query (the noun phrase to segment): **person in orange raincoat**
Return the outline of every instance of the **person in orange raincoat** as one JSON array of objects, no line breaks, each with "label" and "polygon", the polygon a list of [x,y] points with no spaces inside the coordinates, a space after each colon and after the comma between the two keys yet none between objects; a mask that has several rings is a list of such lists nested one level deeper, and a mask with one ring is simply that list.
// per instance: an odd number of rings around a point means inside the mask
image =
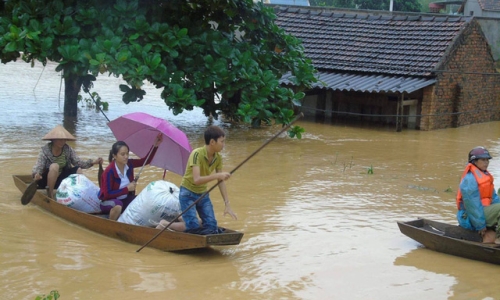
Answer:
[{"label": "person in orange raincoat", "polygon": [[[476,147],[469,152],[468,159],[469,162],[464,170],[456,199],[457,209],[457,217],[459,225],[467,229],[478,231],[485,243],[491,243],[494,239],[495,244],[500,244],[500,226],[498,226],[500,218],[500,200],[494,188],[494,180],[492,175],[487,170],[491,156],[486,148],[482,147]],[[493,232],[495,230],[495,239],[489,237]]]}]

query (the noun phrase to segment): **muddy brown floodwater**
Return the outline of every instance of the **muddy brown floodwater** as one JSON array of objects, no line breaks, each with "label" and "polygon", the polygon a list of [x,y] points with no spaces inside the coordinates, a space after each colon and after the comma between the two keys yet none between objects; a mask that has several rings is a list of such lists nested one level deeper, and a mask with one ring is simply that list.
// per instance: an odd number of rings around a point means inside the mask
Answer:
[{"label": "muddy brown floodwater", "polygon": [[[399,232],[396,221],[424,217],[456,224],[454,198],[461,173],[465,165],[468,151],[479,144],[488,147],[494,158],[489,169],[500,181],[500,121],[429,132],[408,130],[398,133],[391,127],[361,126],[341,124],[320,124],[305,118],[297,123],[307,130],[301,141],[280,136],[234,173],[227,185],[233,209],[239,217],[236,221],[222,216],[223,202],[216,188],[212,194],[217,217],[222,226],[241,231],[245,234],[240,245],[182,253],[169,253],[147,248],[137,253],[138,247],[93,233],[48,214],[33,205],[21,206],[21,193],[15,188],[11,175],[29,173],[43,144],[41,137],[57,124],[64,124],[78,139],[70,143],[82,158],[106,157],[114,138],[103,115],[82,105],[77,120],[62,120],[63,91],[59,75],[51,63],[44,69],[39,63],[33,68],[21,61],[0,66],[0,175],[0,237],[0,299],[30,299],[57,289],[63,299],[415,299],[500,299],[498,266],[450,256],[428,250]],[[142,111],[168,120],[187,134],[193,147],[202,146],[202,132],[208,124],[216,124],[227,130],[227,143],[223,153],[226,171],[231,170],[281,129],[277,125],[256,130],[218,120],[207,120],[198,109],[175,116],[166,107],[152,86],[146,86],[147,94],[142,103],[122,104],[118,78],[100,76],[94,89],[110,106],[106,114],[111,120],[125,113]],[[164,172],[154,167],[146,167],[141,175],[139,192],[148,182],[162,178]],[[181,177],[169,172],[166,179],[179,185]],[[97,168],[84,171],[96,183]]]}]

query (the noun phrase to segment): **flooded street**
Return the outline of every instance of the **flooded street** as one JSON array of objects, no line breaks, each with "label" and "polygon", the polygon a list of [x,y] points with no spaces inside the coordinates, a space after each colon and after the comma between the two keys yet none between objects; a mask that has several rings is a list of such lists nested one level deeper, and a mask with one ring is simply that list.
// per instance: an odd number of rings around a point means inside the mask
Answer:
[{"label": "flooded street", "polygon": [[[238,216],[236,221],[223,216],[223,202],[217,188],[211,193],[219,225],[244,232],[240,245],[177,253],[162,252],[148,247],[136,253],[139,247],[93,233],[48,214],[34,205],[21,206],[21,192],[13,185],[12,174],[30,174],[41,146],[46,143],[40,139],[57,124],[64,124],[78,139],[69,143],[81,158],[107,158],[114,137],[103,114],[82,105],[77,120],[63,120],[64,90],[54,64],[43,68],[39,63],[33,68],[22,62],[0,65],[0,102],[2,113],[0,119],[0,236],[0,281],[1,299],[30,299],[57,289],[63,299],[386,299],[498,299],[500,295],[498,284],[499,266],[433,252],[400,233],[396,221],[406,221],[421,217],[455,224],[455,197],[460,177],[467,161],[467,154],[474,146],[485,145],[493,156],[489,169],[500,183],[500,121],[449,129],[425,132],[404,129],[398,133],[393,127],[351,126],[343,124],[319,124],[308,118],[297,121],[306,131],[301,140],[280,136],[235,172],[227,184],[231,206]],[[126,105],[121,102],[120,79],[100,75],[93,89],[110,105],[106,114],[110,121],[126,113],[140,111],[166,119],[186,133],[193,148],[203,145],[202,135],[206,125],[215,124],[227,130],[226,147],[222,153],[226,172],[232,170],[282,128],[276,125],[256,130],[218,120],[209,120],[197,109],[174,117],[152,86],[146,86],[147,94],[142,102]],[[138,192],[152,181],[163,178],[163,170],[146,166],[138,184]],[[168,172],[165,179],[179,185],[182,177]],[[97,167],[83,172],[97,184]]]}]

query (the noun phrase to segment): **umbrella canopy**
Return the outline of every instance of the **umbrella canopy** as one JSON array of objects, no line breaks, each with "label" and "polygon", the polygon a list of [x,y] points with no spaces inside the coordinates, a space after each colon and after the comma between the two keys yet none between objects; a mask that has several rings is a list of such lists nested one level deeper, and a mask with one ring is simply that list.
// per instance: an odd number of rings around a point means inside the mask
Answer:
[{"label": "umbrella canopy", "polygon": [[184,175],[187,162],[192,149],[185,133],[171,124],[166,120],[152,116],[146,113],[138,112],[124,115],[108,123],[109,126],[117,140],[126,142],[129,147],[129,150],[142,158],[147,156],[159,133],[162,133],[163,139],[159,146],[155,155],[150,164],[157,167],[168,170],[180,175]]}]

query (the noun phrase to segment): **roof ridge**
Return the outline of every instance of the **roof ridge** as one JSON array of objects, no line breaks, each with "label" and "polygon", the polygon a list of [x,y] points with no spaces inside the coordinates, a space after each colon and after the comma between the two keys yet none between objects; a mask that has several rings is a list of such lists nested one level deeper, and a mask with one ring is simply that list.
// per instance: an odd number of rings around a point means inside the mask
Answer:
[{"label": "roof ridge", "polygon": [[297,13],[307,15],[342,18],[357,19],[367,19],[371,20],[380,19],[398,21],[425,21],[448,22],[464,21],[468,22],[474,17],[459,15],[448,15],[424,13],[402,12],[396,12],[372,10],[357,10],[322,7],[303,7],[281,6],[276,6],[280,13]]}]

